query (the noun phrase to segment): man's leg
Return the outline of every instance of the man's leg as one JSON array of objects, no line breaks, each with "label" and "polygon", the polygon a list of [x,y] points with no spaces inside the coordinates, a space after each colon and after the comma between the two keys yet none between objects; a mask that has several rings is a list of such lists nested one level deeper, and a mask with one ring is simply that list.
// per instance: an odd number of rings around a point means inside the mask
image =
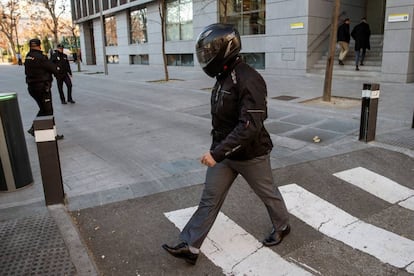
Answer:
[{"label": "man's leg", "polygon": [[58,91],[59,93],[60,99],[62,104],[66,104],[67,103],[65,99],[65,94],[64,96],[63,88],[64,78],[58,77],[60,78],[56,78]]},{"label": "man's leg", "polygon": [[225,160],[207,169],[206,180],[201,200],[197,209],[185,226],[180,235],[180,239],[184,241],[173,247],[166,244],[161,245],[165,250],[176,258],[180,258],[193,265],[195,265],[199,255],[199,249],[211,228],[220,210],[228,191],[237,175],[238,174],[225,164],[229,160]]},{"label": "man's leg", "polygon": [[349,50],[349,43],[345,42],[343,42],[344,51],[342,60],[344,60],[346,57]]},{"label": "man's leg", "polygon": [[364,65],[364,61],[366,53],[366,48],[364,48],[363,47],[360,61],[360,65]]},{"label": "man's leg", "polygon": [[282,196],[278,188],[274,184],[269,155],[258,157],[251,160],[239,162],[240,161],[233,161],[232,164],[233,168],[239,172],[246,180],[250,186],[263,202],[266,207],[275,230],[282,230],[289,222],[289,214]]},{"label": "man's leg", "polygon": [[238,174],[227,165],[229,160],[225,160],[225,161],[218,163],[213,167],[209,167],[207,170],[205,185],[199,205],[197,209],[180,234],[180,239],[184,241],[189,245],[196,248],[200,248],[203,242],[211,228],[220,210],[228,191],[236,177]]},{"label": "man's leg", "polygon": [[340,51],[339,56],[338,58],[339,62],[340,65],[344,65],[343,62],[343,61],[345,50],[344,46],[342,41],[339,41],[338,43],[340,47]]},{"label": "man's leg", "polygon": [[358,71],[359,71],[359,67],[358,66],[360,58],[360,50],[355,50],[355,70]]},{"label": "man's leg", "polygon": [[75,103],[72,98],[72,84],[71,79],[69,75],[67,75],[64,80],[65,83],[67,87],[67,96],[68,102],[73,103]]}]

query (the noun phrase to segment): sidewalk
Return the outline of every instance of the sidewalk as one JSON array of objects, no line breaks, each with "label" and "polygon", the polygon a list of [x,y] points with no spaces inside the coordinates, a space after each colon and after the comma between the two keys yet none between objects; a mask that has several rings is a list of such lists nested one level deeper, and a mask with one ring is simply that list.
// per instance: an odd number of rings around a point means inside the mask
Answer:
[{"label": "sidewalk", "polygon": [[[55,104],[55,111],[59,126],[65,133],[65,140],[59,144],[64,184],[68,202],[66,206],[45,207],[35,144],[30,136],[26,136],[35,184],[14,193],[0,193],[0,257],[5,260],[0,267],[0,275],[48,273],[66,275],[97,275],[93,262],[88,256],[88,249],[83,246],[69,212],[102,206],[106,204],[173,190],[186,186],[202,183],[205,169],[188,157],[198,155],[208,143],[209,137],[200,137],[209,130],[209,91],[215,82],[197,68],[169,68],[171,82],[163,82],[163,68],[114,65],[108,67],[109,74],[105,75],[102,67],[82,65],[82,72],[77,72],[76,65],[72,65],[74,75],[75,113]],[[367,144],[358,141],[361,106],[360,101],[363,80],[334,79],[332,88],[333,102],[328,104],[316,99],[322,96],[323,86],[323,77],[274,76],[264,74],[268,89],[269,118],[266,124],[276,147],[272,154],[272,165],[274,169],[313,160],[317,160],[374,146],[392,150],[414,157],[414,131],[411,127],[414,105],[414,84],[379,83],[381,91],[378,113],[376,141]],[[133,110],[149,108],[149,104],[173,121],[176,117],[186,123],[185,127],[192,125],[194,129],[187,130],[193,139],[188,150],[178,139],[169,147],[163,145],[171,137],[176,137],[175,127],[166,129],[161,121],[164,117],[154,118],[150,129],[145,121],[139,126],[136,120],[146,112],[135,114]],[[25,128],[33,117],[33,101],[22,92],[19,96],[19,103]],[[156,102],[148,92],[148,98],[143,99],[142,88],[165,95]],[[14,75],[22,74],[21,68],[0,66],[0,74],[10,69]],[[160,149],[146,154],[146,150],[154,141],[159,142]],[[190,151],[187,155],[171,150],[172,147]],[[318,144],[311,141],[316,135],[323,140]],[[7,80],[3,87],[12,87],[12,80]],[[14,90],[26,91],[23,83]],[[115,151],[121,151],[122,158],[113,156]],[[119,169],[115,162],[121,162],[126,168]],[[128,109],[127,114],[119,114],[123,108]],[[131,172],[134,167],[143,171]],[[84,123],[82,127],[75,124],[80,121]],[[159,128],[153,128],[159,121]]]}]

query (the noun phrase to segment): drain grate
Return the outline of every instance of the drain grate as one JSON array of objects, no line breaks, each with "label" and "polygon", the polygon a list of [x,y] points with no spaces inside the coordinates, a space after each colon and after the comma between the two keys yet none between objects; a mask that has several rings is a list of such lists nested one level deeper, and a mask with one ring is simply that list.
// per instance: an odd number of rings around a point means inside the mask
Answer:
[{"label": "drain grate", "polygon": [[57,226],[51,217],[45,215],[0,222],[0,260],[0,275],[4,276],[13,275],[76,275],[76,270],[71,261],[67,249]]},{"label": "drain grate", "polygon": [[282,95],[281,96],[273,97],[271,98],[273,99],[285,101],[288,101],[299,98],[299,97],[292,96]]}]

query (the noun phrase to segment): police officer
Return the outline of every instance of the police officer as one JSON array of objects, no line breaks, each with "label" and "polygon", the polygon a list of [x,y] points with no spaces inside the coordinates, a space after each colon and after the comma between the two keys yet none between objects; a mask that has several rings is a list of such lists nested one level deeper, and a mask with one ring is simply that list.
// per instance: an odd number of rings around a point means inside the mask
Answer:
[{"label": "police officer", "polygon": [[72,98],[72,84],[71,80],[72,74],[71,68],[68,60],[68,56],[63,52],[64,47],[61,43],[57,45],[57,50],[53,53],[51,57],[51,61],[57,65],[60,69],[58,74],[56,76],[57,85],[62,105],[63,104],[67,104],[63,90],[63,83],[65,83],[67,90],[67,98],[70,103],[74,104],[75,102]]},{"label": "police officer", "polygon": [[[28,92],[34,99],[39,106],[39,110],[36,116],[44,116],[53,115],[53,110],[51,90],[51,86],[53,79],[52,74],[57,75],[59,68],[48,59],[41,51],[41,43],[39,39],[36,38],[29,41],[30,50],[26,56],[24,66],[25,66],[26,82],[28,86]],[[34,137],[34,130],[33,126],[27,131]],[[56,135],[57,140],[63,139],[63,135]]]},{"label": "police officer", "polygon": [[211,228],[218,214],[232,183],[239,174],[243,176],[253,190],[265,204],[273,226],[271,234],[261,242],[266,246],[278,245],[290,231],[289,216],[282,196],[273,181],[269,155],[273,146],[270,136],[263,124],[267,116],[267,91],[265,82],[259,73],[241,60],[239,53],[241,49],[241,40],[238,32],[232,25],[222,24],[212,24],[204,29],[199,36],[196,43],[196,52],[198,60],[203,70],[208,76],[217,78],[211,95],[212,135],[212,143],[209,151],[200,158],[201,163],[208,166],[204,188],[199,206],[180,234],[180,243],[173,247],[166,244],[162,246],[165,250],[175,257],[180,258],[191,264],[195,264],[199,255],[199,249]]}]

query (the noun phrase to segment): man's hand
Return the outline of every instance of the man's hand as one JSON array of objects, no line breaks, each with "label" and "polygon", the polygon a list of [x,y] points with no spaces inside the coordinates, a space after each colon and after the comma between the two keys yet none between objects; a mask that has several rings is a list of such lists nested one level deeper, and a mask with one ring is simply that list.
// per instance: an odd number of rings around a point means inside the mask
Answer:
[{"label": "man's hand", "polygon": [[200,159],[200,162],[204,165],[209,166],[207,167],[212,167],[216,165],[216,162],[212,156],[210,152],[206,152]]}]

